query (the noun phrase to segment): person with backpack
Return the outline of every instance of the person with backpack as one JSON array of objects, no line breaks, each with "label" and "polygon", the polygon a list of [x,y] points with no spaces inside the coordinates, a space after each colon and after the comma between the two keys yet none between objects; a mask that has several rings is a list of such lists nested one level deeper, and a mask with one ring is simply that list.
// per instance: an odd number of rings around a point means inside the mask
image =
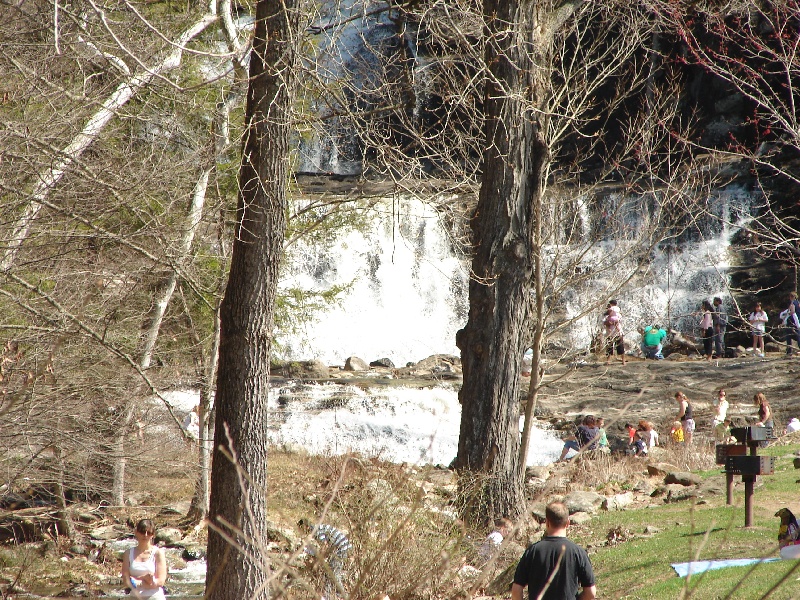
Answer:
[{"label": "person with backpack", "polygon": [[796,341],[800,351],[800,303],[795,292],[789,293],[789,304],[788,308],[781,312],[780,316],[786,328],[785,341],[787,347],[786,352],[786,357],[791,357],[793,353],[792,339]]}]

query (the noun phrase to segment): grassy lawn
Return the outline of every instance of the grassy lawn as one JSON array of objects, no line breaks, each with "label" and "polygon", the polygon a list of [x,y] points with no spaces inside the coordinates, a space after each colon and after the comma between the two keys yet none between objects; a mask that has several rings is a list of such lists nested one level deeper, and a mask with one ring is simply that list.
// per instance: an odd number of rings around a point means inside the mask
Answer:
[{"label": "grassy lawn", "polygon": [[[715,496],[695,502],[688,501],[626,512],[602,513],[592,520],[589,546],[598,581],[599,597],[632,599],[689,597],[701,599],[742,598],[766,598],[781,599],[800,598],[800,561],[782,561],[715,570],[685,578],[678,577],[670,564],[693,560],[707,560],[778,557],[777,536],[779,521],[773,514],[784,505],[798,513],[798,472],[793,467],[792,456],[799,446],[784,446],[762,450],[760,454],[777,456],[775,475],[761,477],[755,491],[753,528],[744,528],[744,491],[741,483],[735,488],[733,506],[725,506],[725,496]],[[613,546],[605,544],[603,532],[619,527],[631,537]],[[720,469],[700,474],[705,477],[719,476]],[[655,530],[650,535],[643,534],[648,525]]]}]

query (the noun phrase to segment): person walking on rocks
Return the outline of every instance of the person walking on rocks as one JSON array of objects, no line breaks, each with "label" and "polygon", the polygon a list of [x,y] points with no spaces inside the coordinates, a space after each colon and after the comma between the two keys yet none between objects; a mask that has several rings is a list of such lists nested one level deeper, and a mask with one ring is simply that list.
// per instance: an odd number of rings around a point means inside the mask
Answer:
[{"label": "person walking on rocks", "polygon": [[751,324],[753,340],[753,351],[756,356],[764,357],[764,339],[766,324],[769,318],[764,310],[763,312],[761,303],[756,303],[754,310],[749,316],[748,320]]},{"label": "person walking on rocks", "polygon": [[677,416],[677,420],[681,421],[684,434],[685,443],[688,445],[692,444],[693,434],[695,430],[695,424],[692,407],[684,393],[679,391],[675,394],[675,398],[679,406],[679,411]]},{"label": "person walking on rocks", "polygon": [[615,351],[617,355],[621,357],[622,364],[626,365],[626,357],[624,347],[624,339],[621,321],[621,316],[616,300],[611,300],[608,305],[604,318],[602,322],[604,329],[604,334],[606,342],[606,351],[607,359],[605,364],[609,365]]},{"label": "person walking on rocks", "polygon": [[706,300],[702,301],[702,315],[699,325],[701,332],[701,337],[703,344],[703,350],[706,361],[711,361],[713,354],[713,340],[714,336],[713,319],[713,309],[711,303]]},{"label": "person walking on rocks", "polygon": [[596,597],[596,585],[592,565],[585,550],[567,538],[567,529],[570,523],[568,510],[562,502],[552,502],[545,509],[545,533],[543,538],[526,549],[516,569],[512,586],[511,595],[512,600],[522,600],[524,588],[528,586],[528,598],[545,600],[565,600],[569,599],[592,600]]},{"label": "person walking on rocks", "polygon": [[155,530],[152,520],[144,519],[137,523],[134,534],[138,545],[123,553],[123,562],[121,570],[123,585],[130,585],[132,598],[155,600],[167,600],[162,586],[166,582],[167,572],[166,562],[163,550],[153,545]]},{"label": "person walking on rocks", "polygon": [[793,351],[792,341],[796,340],[800,351],[800,303],[795,292],[789,293],[789,304],[788,308],[781,312],[781,317],[785,324],[786,328],[785,342],[787,347],[786,350],[786,356],[791,358]]}]

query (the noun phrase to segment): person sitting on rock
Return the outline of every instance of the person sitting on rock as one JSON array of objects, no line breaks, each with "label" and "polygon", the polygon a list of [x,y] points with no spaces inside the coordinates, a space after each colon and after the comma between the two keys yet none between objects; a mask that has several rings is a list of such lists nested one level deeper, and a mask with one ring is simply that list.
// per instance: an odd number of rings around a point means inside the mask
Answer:
[{"label": "person sitting on rock", "polygon": [[596,425],[595,417],[591,415],[586,415],[583,420],[576,428],[575,434],[566,440],[562,449],[561,455],[557,462],[561,462],[565,460],[570,450],[577,452],[584,450],[592,450],[597,448],[597,443],[600,437],[600,432]]},{"label": "person sitting on rock", "polygon": [[659,445],[659,435],[655,428],[653,423],[645,420],[640,420],[638,424],[638,430],[643,432],[642,436],[649,449]]},{"label": "person sitting on rock", "polygon": [[725,444],[735,443],[735,438],[732,438],[731,433],[731,419],[726,417],[724,421],[714,426],[714,435],[716,443]]},{"label": "person sitting on rock", "polygon": [[664,357],[662,353],[663,345],[667,337],[667,332],[657,324],[653,324],[644,328],[641,348],[645,358],[650,359],[663,360]]},{"label": "person sitting on rock", "polygon": [[648,446],[645,437],[649,437],[644,430],[636,430],[636,438],[633,445],[633,454],[636,456],[648,456]]},{"label": "person sitting on rock", "polygon": [[598,450],[599,450],[605,453],[610,453],[610,447],[606,431],[604,426],[605,422],[603,417],[596,417],[596,424],[599,433],[599,437],[597,443]]},{"label": "person sitting on rock", "polygon": [[793,433],[800,430],[800,421],[797,417],[790,419],[786,426],[784,433],[787,434]]},{"label": "person sitting on rock", "polygon": [[629,446],[633,446],[635,442],[636,438],[636,428],[630,423],[625,423],[624,427],[625,427],[627,433],[629,438]]}]

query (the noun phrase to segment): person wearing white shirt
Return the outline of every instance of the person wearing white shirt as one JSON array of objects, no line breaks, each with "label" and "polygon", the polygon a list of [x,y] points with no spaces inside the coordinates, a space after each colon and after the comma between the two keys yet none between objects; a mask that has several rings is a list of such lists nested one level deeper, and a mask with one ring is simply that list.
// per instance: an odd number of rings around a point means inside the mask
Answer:
[{"label": "person wearing white shirt", "polygon": [[726,393],[724,389],[720,389],[714,403],[716,406],[716,413],[713,419],[712,427],[715,427],[725,421],[729,404],[726,398]]},{"label": "person wearing white shirt", "polygon": [[750,314],[748,319],[751,324],[753,340],[753,351],[757,356],[764,357],[764,339],[766,324],[768,321],[768,317],[765,311],[763,311],[761,303],[756,303],[754,311]]}]

